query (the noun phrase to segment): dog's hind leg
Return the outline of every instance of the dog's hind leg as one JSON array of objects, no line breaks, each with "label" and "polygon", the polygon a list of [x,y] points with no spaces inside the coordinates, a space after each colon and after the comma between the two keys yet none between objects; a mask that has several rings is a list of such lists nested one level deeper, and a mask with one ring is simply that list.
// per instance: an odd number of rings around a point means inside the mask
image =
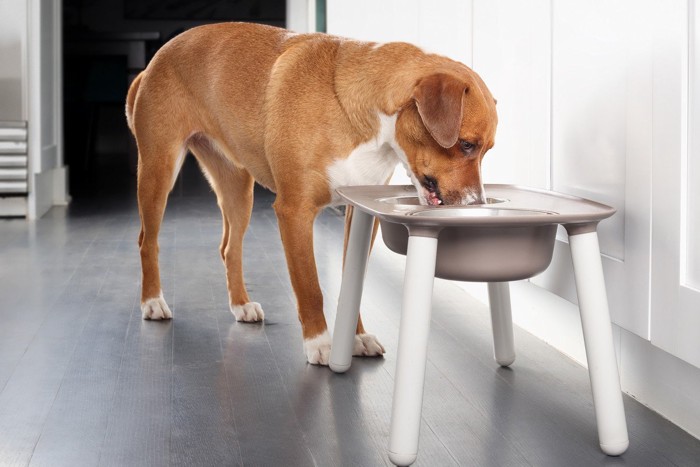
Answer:
[{"label": "dog's hind leg", "polygon": [[137,196],[141,221],[139,243],[142,271],[142,284],[141,307],[143,318],[156,320],[169,319],[173,316],[163,297],[160,278],[158,254],[159,254],[158,236],[168,196],[186,155],[186,142],[196,126],[186,100],[188,95],[179,88],[176,75],[165,66],[152,74],[147,71],[142,72],[133,82],[128,91],[126,106],[127,123],[136,140],[138,152]]},{"label": "dog's hind leg", "polygon": [[141,307],[143,318],[155,320],[168,319],[172,318],[172,314],[163,296],[161,285],[158,258],[159,251],[158,236],[166,205],[168,195],[173,185],[185,154],[184,144],[145,144],[139,141],[138,194],[139,213],[141,220],[141,230],[139,236],[139,242],[142,270],[142,284]]},{"label": "dog's hind leg", "polygon": [[253,205],[254,178],[245,169],[235,166],[203,136],[192,137],[190,149],[200,164],[217,196],[217,200],[222,213],[223,231],[220,252],[225,266],[230,309],[237,321],[256,322],[264,319],[264,313],[259,303],[250,301],[245,285],[242,268],[243,238],[249,223]]}]

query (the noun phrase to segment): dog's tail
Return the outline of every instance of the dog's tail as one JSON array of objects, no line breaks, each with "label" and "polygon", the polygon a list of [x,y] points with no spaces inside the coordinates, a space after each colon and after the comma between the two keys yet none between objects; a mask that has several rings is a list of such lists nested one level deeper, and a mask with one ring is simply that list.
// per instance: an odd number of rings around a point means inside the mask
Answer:
[{"label": "dog's tail", "polygon": [[140,72],[130,86],[128,92],[126,102],[126,107],[125,112],[128,126],[134,134],[133,119],[134,106],[137,94],[142,78],[144,75],[145,71]]}]

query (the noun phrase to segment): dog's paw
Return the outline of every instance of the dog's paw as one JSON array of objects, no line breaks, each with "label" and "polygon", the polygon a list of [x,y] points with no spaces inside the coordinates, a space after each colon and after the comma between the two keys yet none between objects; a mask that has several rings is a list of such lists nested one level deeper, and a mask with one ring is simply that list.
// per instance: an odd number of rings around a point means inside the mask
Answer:
[{"label": "dog's paw", "polygon": [[374,335],[368,334],[355,335],[355,341],[353,353],[353,356],[364,356],[368,357],[381,356],[386,352],[384,348]]},{"label": "dog's paw", "polygon": [[230,305],[230,309],[236,320],[236,321],[251,322],[256,322],[260,321],[264,319],[264,313],[262,308],[260,304],[256,302],[249,302],[242,305]]},{"label": "dog's paw", "polygon": [[330,335],[327,330],[313,338],[304,340],[304,350],[308,363],[316,365],[328,365],[329,361],[332,341]]},{"label": "dog's paw", "polygon": [[145,300],[141,305],[142,317],[146,320],[163,320],[172,318],[172,313],[163,297],[162,290],[158,297]]}]

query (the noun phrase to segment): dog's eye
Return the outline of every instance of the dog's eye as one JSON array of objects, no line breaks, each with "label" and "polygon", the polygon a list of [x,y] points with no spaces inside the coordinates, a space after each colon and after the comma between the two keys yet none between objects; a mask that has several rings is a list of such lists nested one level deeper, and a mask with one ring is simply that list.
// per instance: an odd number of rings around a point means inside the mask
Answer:
[{"label": "dog's eye", "polygon": [[472,143],[464,140],[460,140],[459,145],[460,143],[460,148],[463,153],[468,154],[474,149],[475,145],[475,144]]}]

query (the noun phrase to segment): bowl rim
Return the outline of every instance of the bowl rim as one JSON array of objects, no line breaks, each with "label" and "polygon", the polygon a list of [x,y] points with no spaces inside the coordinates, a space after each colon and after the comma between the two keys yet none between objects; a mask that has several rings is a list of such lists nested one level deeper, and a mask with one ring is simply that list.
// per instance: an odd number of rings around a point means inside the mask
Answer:
[{"label": "bowl rim", "polygon": [[[610,206],[587,199],[553,191],[516,185],[486,184],[485,189],[486,197],[505,200],[497,205],[497,209],[516,211],[521,211],[517,215],[509,216],[454,216],[422,215],[416,213],[429,210],[438,212],[441,210],[459,208],[472,208],[489,209],[490,204],[450,206],[432,206],[389,203],[389,199],[417,196],[415,187],[411,185],[377,185],[340,187],[336,191],[344,201],[376,217],[389,222],[403,224],[409,227],[426,227],[430,230],[438,230],[449,226],[494,227],[556,224],[569,225],[577,224],[594,226],[600,221],[613,215],[617,211]],[[533,214],[521,214],[528,210]]]}]

